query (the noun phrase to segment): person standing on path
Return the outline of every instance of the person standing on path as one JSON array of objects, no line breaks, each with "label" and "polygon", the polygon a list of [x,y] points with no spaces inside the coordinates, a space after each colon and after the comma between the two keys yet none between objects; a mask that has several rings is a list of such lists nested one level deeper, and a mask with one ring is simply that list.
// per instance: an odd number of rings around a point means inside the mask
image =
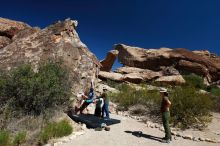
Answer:
[{"label": "person standing on path", "polygon": [[162,120],[165,132],[165,136],[162,141],[162,142],[166,143],[170,143],[171,139],[172,141],[171,135],[171,131],[169,126],[170,116],[170,109],[171,103],[168,97],[168,94],[167,89],[164,88],[160,88],[160,94],[162,99],[161,104],[161,106]]},{"label": "person standing on path", "polygon": [[107,93],[107,89],[105,88],[103,88],[103,92],[101,96],[104,100],[104,104],[102,108],[102,117],[104,118],[104,114],[107,116],[105,117],[106,119],[110,119],[109,112],[109,103],[110,101],[109,96],[108,98],[106,91]]}]

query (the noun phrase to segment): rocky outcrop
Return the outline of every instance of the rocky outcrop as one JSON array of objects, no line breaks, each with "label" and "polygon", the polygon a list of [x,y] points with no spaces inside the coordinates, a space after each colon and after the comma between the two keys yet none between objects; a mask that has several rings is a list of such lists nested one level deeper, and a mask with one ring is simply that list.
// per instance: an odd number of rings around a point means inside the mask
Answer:
[{"label": "rocky outcrop", "polygon": [[124,65],[127,66],[141,68],[143,69],[158,70],[160,66],[170,66],[172,65],[172,61],[168,58],[170,58],[170,56],[168,52],[172,49],[164,48],[160,49],[160,51],[159,51],[156,49],[150,49],[146,50],[142,48],[128,46],[121,44],[115,46],[115,49],[119,51],[118,57],[120,62]]},{"label": "rocky outcrop", "polygon": [[119,90],[116,89],[104,84],[100,83],[98,83],[96,87],[96,91],[95,89],[96,93],[97,94],[95,95],[100,96],[103,92],[104,87],[106,90],[111,92],[112,93],[119,93]]},{"label": "rocky outcrop", "polygon": [[206,77],[209,82],[214,82],[220,80],[220,58],[207,52],[194,52],[184,49],[172,49],[168,48],[152,49],[145,49],[136,47],[132,47],[121,44],[115,46],[115,49],[119,51],[118,58],[121,63],[125,66],[134,67],[143,69],[147,69],[155,71],[161,71],[161,67],[172,67],[176,70],[174,75],[178,75],[178,72],[183,73],[187,72],[192,73],[194,73]]},{"label": "rocky outcrop", "polygon": [[116,50],[113,50],[109,51],[105,59],[101,61],[100,62],[102,66],[100,69],[102,71],[111,71],[113,65],[117,57],[118,53],[118,51]]},{"label": "rocky outcrop", "polygon": [[122,81],[127,81],[133,83],[141,83],[143,80],[144,82],[144,80],[143,76],[139,73],[128,73],[130,74],[125,74],[123,77]]},{"label": "rocky outcrop", "polygon": [[180,60],[178,64],[178,67],[181,71],[182,70],[195,73],[202,76],[207,76],[209,74],[208,70],[204,65],[194,62],[184,60]]},{"label": "rocky outcrop", "polygon": [[99,78],[103,79],[104,80],[111,79],[109,80],[118,81],[120,82],[123,81],[123,75],[119,73],[110,72],[100,71],[99,74]]},{"label": "rocky outcrop", "polygon": [[3,18],[0,17],[0,49],[10,44],[11,43],[14,36],[21,31],[25,29],[30,28],[30,26],[22,22],[15,21]]},{"label": "rocky outcrop", "polygon": [[155,82],[161,84],[162,85],[166,84],[173,85],[181,85],[185,83],[185,82],[184,78],[180,75],[174,75],[172,76],[163,76],[155,80]]},{"label": "rocky outcrop", "polygon": [[11,39],[9,39],[9,38],[4,36],[0,36],[0,49],[6,46],[11,43]]},{"label": "rocky outcrop", "polygon": [[77,25],[77,21],[75,21],[68,19],[64,21],[60,21],[43,29],[33,28],[28,25],[23,23],[1,18],[0,21],[0,35],[4,35],[11,39],[11,43],[0,49],[0,68],[2,69],[9,70],[20,65],[24,63],[30,63],[36,72],[37,71],[39,64],[46,61],[53,60],[57,62],[62,62],[63,66],[65,66],[69,72],[69,78],[72,85],[72,89],[73,93],[86,90],[89,88],[91,80],[93,80],[97,74],[98,70],[101,65],[93,53],[90,52],[86,45],[81,42],[76,30]]},{"label": "rocky outcrop", "polygon": [[[100,71],[99,74],[99,78],[103,80],[107,80],[107,79],[119,82],[125,82],[125,81],[133,83],[140,83],[146,81],[151,81],[163,75],[159,72],[154,72],[149,70],[145,70],[145,72],[129,72],[129,68],[128,67],[128,72],[124,74],[123,73],[119,73],[119,70],[126,70],[126,67],[123,67],[118,69],[118,73],[116,72],[110,72]],[[130,68],[130,70],[136,69],[134,68]],[[141,68],[140,70],[142,70]]]},{"label": "rocky outcrop", "polygon": [[144,81],[150,81],[157,78],[162,76],[164,74],[161,72],[157,72],[146,69],[142,69],[133,67],[122,67],[118,68],[115,72],[123,74],[125,74],[123,78],[124,81],[128,81],[131,82],[136,83]]},{"label": "rocky outcrop", "polygon": [[16,34],[22,30],[27,29],[25,28],[30,28],[30,26],[22,22],[15,21],[3,18],[0,17],[0,36],[4,36],[10,38],[10,39]]}]

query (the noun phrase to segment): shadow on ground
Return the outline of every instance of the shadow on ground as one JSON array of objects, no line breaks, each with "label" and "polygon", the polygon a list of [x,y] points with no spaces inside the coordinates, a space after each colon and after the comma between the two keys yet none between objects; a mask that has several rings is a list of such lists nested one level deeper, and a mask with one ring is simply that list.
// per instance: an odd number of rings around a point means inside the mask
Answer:
[{"label": "shadow on ground", "polygon": [[78,122],[86,124],[87,127],[90,128],[94,128],[101,127],[101,124],[104,123],[109,126],[111,125],[120,123],[121,121],[117,119],[111,119],[113,118],[106,120],[102,118],[100,118],[90,114],[78,114],[80,115],[73,114],[70,112],[69,111],[68,115],[70,118],[76,122]]},{"label": "shadow on ground", "polygon": [[132,135],[137,137],[141,137],[153,140],[160,142],[162,141],[162,138],[160,137],[158,137],[146,134],[143,134],[142,131],[125,131],[125,133],[127,133],[132,134]]}]

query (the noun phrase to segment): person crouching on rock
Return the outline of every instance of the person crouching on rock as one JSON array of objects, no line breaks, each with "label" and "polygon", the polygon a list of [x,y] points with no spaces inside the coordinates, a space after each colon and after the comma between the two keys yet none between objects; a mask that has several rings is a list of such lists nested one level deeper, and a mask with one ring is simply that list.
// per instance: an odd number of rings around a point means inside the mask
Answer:
[{"label": "person crouching on rock", "polygon": [[76,112],[77,114],[79,110],[81,115],[82,114],[84,109],[90,104],[93,103],[95,94],[94,91],[94,89],[92,83],[91,84],[90,90],[88,95],[89,96],[87,96],[83,94],[82,97],[84,100],[84,101],[80,108],[76,110]]},{"label": "person crouching on rock", "polygon": [[104,100],[104,104],[102,108],[102,118],[104,118],[104,113],[106,116],[105,118],[108,119],[110,119],[109,114],[109,103],[110,101],[109,96],[108,98],[106,91],[107,93],[107,89],[105,88],[103,88],[103,92],[102,95],[101,95]]},{"label": "person crouching on rock", "polygon": [[171,139],[172,141],[171,136],[171,131],[169,126],[170,114],[170,109],[171,103],[169,99],[168,98],[168,94],[167,89],[163,88],[160,88],[160,94],[162,99],[161,104],[161,106],[162,120],[165,132],[165,136],[162,141],[164,143],[170,143]]}]

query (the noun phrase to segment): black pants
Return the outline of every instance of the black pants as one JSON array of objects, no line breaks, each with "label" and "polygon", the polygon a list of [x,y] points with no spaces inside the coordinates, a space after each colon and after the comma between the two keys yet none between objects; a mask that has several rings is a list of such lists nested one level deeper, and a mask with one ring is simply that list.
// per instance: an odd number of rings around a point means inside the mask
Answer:
[{"label": "black pants", "polygon": [[80,108],[79,109],[80,113],[82,113],[85,108],[91,103],[87,102],[84,101],[84,102]]},{"label": "black pants", "polygon": [[95,114],[94,115],[98,117],[101,117],[101,108],[100,107],[96,107],[95,110]]}]

